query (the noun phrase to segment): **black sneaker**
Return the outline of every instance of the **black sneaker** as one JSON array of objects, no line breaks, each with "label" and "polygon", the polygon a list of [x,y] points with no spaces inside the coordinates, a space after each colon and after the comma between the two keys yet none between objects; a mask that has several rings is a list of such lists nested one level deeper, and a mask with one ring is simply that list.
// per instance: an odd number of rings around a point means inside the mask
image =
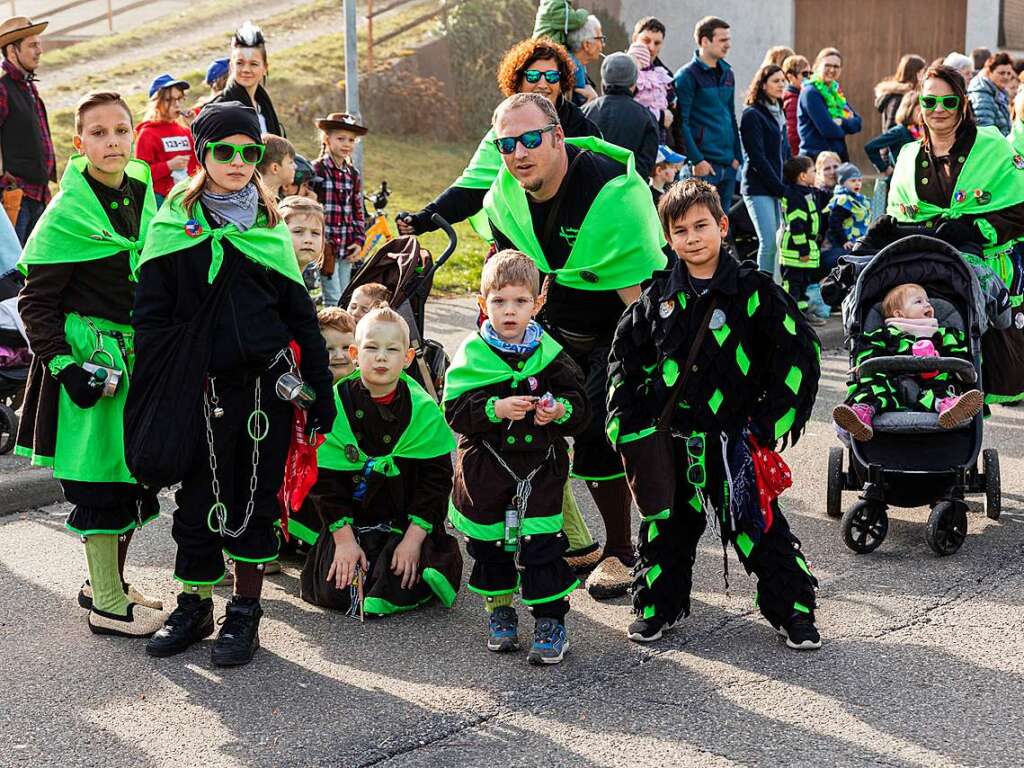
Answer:
[{"label": "black sneaker", "polygon": [[213,664],[217,666],[240,666],[250,662],[259,646],[258,626],[263,613],[258,599],[233,596],[226,608],[226,615],[220,620],[222,625],[212,650],[211,657]]},{"label": "black sneaker", "polygon": [[776,629],[780,635],[786,639],[786,643],[789,648],[797,650],[812,650],[821,648],[821,640],[820,635],[814,624],[813,616],[802,612],[794,612],[786,623]]},{"label": "black sneaker", "polygon": [[168,657],[182,652],[195,643],[212,635],[214,631],[213,612],[213,600],[208,598],[204,599],[195,594],[179,593],[177,600],[178,606],[166,620],[163,627],[156,632],[146,645],[146,653],[155,657]]},{"label": "black sneaker", "polygon": [[674,628],[677,622],[668,622],[656,617],[648,619],[641,618],[634,621],[629,625],[627,632],[628,638],[633,641],[643,643],[653,642],[661,639],[664,633]]}]

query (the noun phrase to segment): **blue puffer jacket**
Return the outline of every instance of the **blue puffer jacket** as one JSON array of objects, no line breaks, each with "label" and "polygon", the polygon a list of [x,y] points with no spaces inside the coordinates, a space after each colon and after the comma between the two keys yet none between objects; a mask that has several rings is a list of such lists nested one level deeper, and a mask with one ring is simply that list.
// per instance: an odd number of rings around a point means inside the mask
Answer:
[{"label": "blue puffer jacket", "polygon": [[854,116],[843,119],[842,124],[836,124],[831,117],[825,100],[812,83],[808,83],[803,86],[799,97],[797,114],[798,130],[800,138],[800,153],[815,158],[823,151],[832,151],[837,153],[844,162],[849,160],[845,140],[846,135],[858,133],[862,127],[862,118],[849,106]]},{"label": "blue puffer jacket", "polygon": [[1008,95],[981,72],[973,77],[968,86],[967,93],[978,126],[995,126],[1004,136],[1009,135],[1011,128]]},{"label": "blue puffer jacket", "polygon": [[722,59],[714,70],[701,61],[697,50],[690,63],[677,70],[674,83],[680,117],[680,129],[685,147],[684,153],[693,164],[706,160],[717,165],[728,165],[741,159],[741,148],[734,106],[735,78],[730,66]]},{"label": "blue puffer jacket", "polygon": [[767,196],[781,198],[786,191],[782,173],[783,162],[790,157],[788,142],[783,129],[766,105],[758,104],[748,107],[743,111],[740,122],[740,130],[744,159],[740,193],[745,196]]}]

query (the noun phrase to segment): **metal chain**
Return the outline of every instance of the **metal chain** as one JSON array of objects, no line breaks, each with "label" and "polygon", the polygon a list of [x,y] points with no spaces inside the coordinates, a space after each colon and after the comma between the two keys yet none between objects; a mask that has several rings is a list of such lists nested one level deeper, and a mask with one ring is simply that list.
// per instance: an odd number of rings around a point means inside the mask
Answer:
[{"label": "metal chain", "polygon": [[211,402],[215,408],[219,401],[216,394],[214,378],[210,382],[211,397],[204,394],[204,414],[206,425],[206,433],[210,459],[211,481],[214,503],[209,510],[207,523],[210,530],[223,537],[238,538],[245,532],[254,512],[254,498],[258,483],[258,468],[260,456],[260,444],[266,437],[269,432],[269,421],[267,416],[261,409],[261,378],[257,378],[255,386],[254,408],[247,422],[248,433],[253,441],[252,460],[252,470],[249,486],[249,496],[245,509],[243,520],[239,528],[232,530],[227,526],[228,508],[220,499],[220,486],[217,476],[217,462],[214,445],[211,418]]},{"label": "metal chain", "polygon": [[521,530],[527,509],[529,498],[532,493],[532,480],[540,470],[544,467],[546,462],[554,458],[554,446],[549,444],[548,450],[542,463],[533,469],[525,478],[521,478],[514,472],[490,443],[485,440],[481,443],[494,457],[502,468],[506,471],[516,484],[516,489],[512,504],[517,508],[519,515],[519,534],[516,538],[516,549],[514,555],[514,563],[517,571],[523,571],[524,567],[520,563],[521,544],[522,540]]}]

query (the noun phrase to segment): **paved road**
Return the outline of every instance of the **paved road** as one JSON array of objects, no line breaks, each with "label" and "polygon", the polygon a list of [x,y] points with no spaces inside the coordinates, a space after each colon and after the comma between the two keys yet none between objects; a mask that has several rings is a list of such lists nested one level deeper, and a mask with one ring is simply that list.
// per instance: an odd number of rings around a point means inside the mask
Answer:
[{"label": "paved road", "polygon": [[[732,560],[730,594],[723,590],[721,548],[706,536],[696,568],[694,614],[657,648],[637,647],[623,636],[630,612],[624,600],[600,605],[581,592],[574,596],[568,626],[573,648],[560,668],[529,669],[524,655],[496,658],[483,647],[484,614],[474,596],[464,592],[451,612],[437,608],[366,625],[312,608],[297,599],[297,569],[268,579],[260,656],[246,668],[224,671],[211,667],[208,642],[175,659],[151,661],[134,642],[92,637],[72,599],[85,573],[80,544],[61,527],[66,509],[59,505],[0,518],[0,680],[5,700],[0,712],[0,766],[369,766],[921,766],[925,765],[1016,766],[1024,765],[1024,609],[1024,502],[1019,479],[1024,475],[1023,412],[1000,408],[987,425],[989,444],[1002,450],[1006,511],[998,524],[972,512],[969,540],[954,558],[936,559],[924,543],[925,510],[895,510],[887,543],[872,556],[854,556],[840,541],[837,524],[823,516],[825,454],[835,441],[825,415],[842,390],[845,361],[835,353],[826,355],[819,408],[806,438],[786,455],[797,475],[785,506],[821,583],[819,621],[827,644],[817,653],[799,655],[785,649],[753,607],[753,585]],[[138,537],[128,572],[145,590],[172,596],[168,503],[160,520]],[[443,318],[432,312],[431,332],[451,347],[471,321],[471,311],[445,304]]]}]

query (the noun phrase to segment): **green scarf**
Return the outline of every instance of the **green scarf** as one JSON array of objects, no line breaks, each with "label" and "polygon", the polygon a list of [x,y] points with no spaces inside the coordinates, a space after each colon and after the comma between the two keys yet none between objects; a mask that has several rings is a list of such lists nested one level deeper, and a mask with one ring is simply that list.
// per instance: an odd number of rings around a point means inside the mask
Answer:
[{"label": "green scarf", "polygon": [[815,77],[810,82],[821,95],[825,102],[830,115],[834,119],[846,119],[852,117],[852,110],[850,109],[845,95],[837,80],[828,85]]},{"label": "green scarf", "polygon": [[[962,167],[949,203],[944,207],[919,199],[916,187],[916,174],[922,142],[917,141],[903,149],[899,155],[890,184],[887,213],[902,222],[922,222],[941,216],[950,219],[999,211],[1024,203],[1024,157],[1016,154],[1004,136],[994,127],[978,127],[976,139]],[[979,230],[990,240],[986,253],[1006,246],[995,242],[995,229],[983,219],[978,219]]]},{"label": "green scarf", "polygon": [[568,144],[606,156],[626,166],[626,172],[606,183],[598,194],[582,222],[565,265],[560,270],[550,267],[535,233],[526,193],[508,169],[503,166],[485,198],[484,209],[495,226],[511,240],[517,249],[531,257],[543,273],[555,273],[557,282],[569,288],[588,291],[615,290],[639,284],[650,277],[654,271],[664,268],[666,260],[661,250],[665,242],[647,182],[636,173],[633,152],[593,137],[566,139]]},{"label": "green scarf", "polygon": [[526,359],[522,370],[513,369],[477,332],[473,332],[462,342],[446,374],[444,390],[444,401],[448,403],[468,391],[511,380],[515,386],[528,377],[535,376],[546,368],[562,350],[561,345],[546,332],[541,335],[538,349]]},{"label": "green scarf", "polygon": [[454,438],[436,402],[414,381],[405,374],[401,374],[400,381],[405,382],[411,398],[412,410],[409,424],[394,445],[393,451],[389,455],[372,457],[366,454],[356,440],[340,395],[340,387],[360,377],[358,370],[340,381],[333,389],[338,414],[331,432],[317,451],[318,467],[338,471],[362,471],[370,457],[374,459],[373,471],[387,477],[394,477],[400,474],[396,462],[398,458],[415,459],[429,459],[448,454],[455,448]]},{"label": "green scarf", "polygon": [[139,227],[140,237],[135,240],[126,238],[115,232],[105,209],[96,196],[84,175],[89,161],[84,156],[76,155],[69,160],[60,183],[60,192],[46,208],[27,243],[18,264],[19,269],[26,275],[30,264],[78,263],[103,259],[125,251],[129,252],[133,269],[139,257],[148,227],[156,212],[156,207],[149,166],[142,161],[130,160],[125,169],[127,177],[146,183],[146,189]]},{"label": "green scarf", "polygon": [[272,270],[304,286],[289,231],[282,218],[274,228],[266,227],[266,214],[261,210],[254,226],[242,233],[233,223],[214,229],[207,220],[202,205],[197,203],[192,216],[188,215],[182,205],[185,187],[189,183],[185,181],[173,189],[153,220],[147,238],[147,243],[141,254],[136,271],[149,260],[190,248],[212,237],[208,282],[212,284],[222,265],[224,250],[221,242],[224,237],[250,260]]}]

